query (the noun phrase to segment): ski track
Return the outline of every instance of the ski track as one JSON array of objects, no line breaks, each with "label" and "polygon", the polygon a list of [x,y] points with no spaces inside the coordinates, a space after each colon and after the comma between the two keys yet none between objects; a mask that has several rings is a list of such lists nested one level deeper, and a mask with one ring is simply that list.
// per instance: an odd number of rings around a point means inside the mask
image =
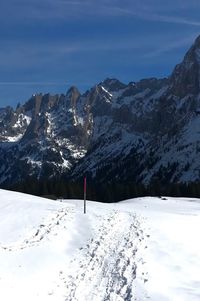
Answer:
[{"label": "ski track", "polygon": [[31,247],[37,245],[45,239],[47,239],[49,235],[53,235],[56,236],[58,231],[58,227],[61,227],[66,228],[66,222],[70,220],[71,220],[74,209],[72,208],[62,208],[62,209],[55,212],[50,216],[41,224],[40,224],[38,228],[31,231],[33,233],[21,242],[19,242],[7,245],[0,245],[0,249],[2,249],[6,251],[16,251]]},{"label": "ski track", "polygon": [[[140,223],[135,214],[127,213],[122,213],[114,211],[104,219],[99,228],[95,238],[91,238],[87,245],[79,250],[75,257],[70,264],[72,272],[60,271],[60,279],[65,287],[65,301],[121,301],[125,300],[127,301],[136,300],[134,282],[137,272],[137,263],[144,264],[141,260],[137,258],[138,245],[144,243],[144,233],[140,226]],[[147,274],[143,273],[143,283],[147,282]]]}]

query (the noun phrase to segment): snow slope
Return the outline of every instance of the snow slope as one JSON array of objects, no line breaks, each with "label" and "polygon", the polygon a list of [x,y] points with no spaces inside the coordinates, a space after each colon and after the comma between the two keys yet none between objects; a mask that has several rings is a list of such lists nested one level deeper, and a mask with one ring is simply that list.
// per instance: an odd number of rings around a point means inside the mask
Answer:
[{"label": "snow slope", "polygon": [[200,201],[196,199],[151,198],[150,197],[134,199],[115,204],[104,204],[92,202],[87,203],[87,214],[83,215],[83,202],[79,200],[73,200],[53,201],[18,193],[0,190],[0,300],[18,300],[93,301],[151,300],[156,301],[200,301],[200,243],[199,239],[200,215]]}]

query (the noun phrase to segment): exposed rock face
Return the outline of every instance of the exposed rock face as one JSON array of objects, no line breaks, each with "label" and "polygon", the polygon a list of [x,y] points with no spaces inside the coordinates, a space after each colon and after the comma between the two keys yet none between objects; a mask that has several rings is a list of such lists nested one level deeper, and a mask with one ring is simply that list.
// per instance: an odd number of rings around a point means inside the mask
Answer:
[{"label": "exposed rock face", "polygon": [[179,97],[183,97],[189,94],[196,95],[199,93],[200,89],[200,37],[198,37],[193,45],[190,49],[186,54],[182,63],[176,66],[170,80],[171,82],[171,92],[175,95]]},{"label": "exposed rock face", "polygon": [[2,126],[0,129],[0,136],[1,146],[0,150],[1,176],[2,182],[15,182],[19,181],[27,176],[34,176],[38,178],[47,178],[57,176],[67,171],[84,155],[86,151],[82,125],[80,126],[76,116],[76,101],[79,96],[78,90],[73,89],[65,95],[58,95],[54,96],[46,95],[35,95],[26,103],[15,111],[7,110],[2,119]]},{"label": "exposed rock face", "polygon": [[30,175],[37,178],[51,178],[65,175],[74,179],[80,178],[86,173],[100,182],[126,180],[147,183],[152,181],[175,182],[186,182],[200,180],[200,163],[198,159],[200,148],[200,38],[197,38],[194,44],[185,56],[183,62],[176,66],[171,76],[166,79],[144,79],[138,82],[130,82],[127,86],[116,79],[107,79],[81,95],[76,87],[71,87],[65,95],[35,95],[22,106],[18,106],[16,110],[9,107],[0,110],[0,183],[13,183],[21,181]]}]

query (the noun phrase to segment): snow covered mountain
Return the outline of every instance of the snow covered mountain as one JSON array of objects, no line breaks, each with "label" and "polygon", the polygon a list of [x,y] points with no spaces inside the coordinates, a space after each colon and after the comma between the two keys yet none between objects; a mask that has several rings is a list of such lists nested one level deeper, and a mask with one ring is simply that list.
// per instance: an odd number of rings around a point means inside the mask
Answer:
[{"label": "snow covered mountain", "polygon": [[53,201],[19,193],[0,190],[0,300],[9,301],[13,300],[30,301],[101,301],[105,300],[114,301],[159,301],[163,300],[178,301],[200,301],[199,269],[200,259],[199,229],[200,225],[200,199],[148,198],[133,199],[113,204],[107,204],[92,202],[87,202],[87,214],[83,215],[83,200],[71,200]]},{"label": "snow covered mountain", "polygon": [[0,110],[0,184],[6,184],[16,183],[30,176],[41,179],[53,178],[64,175],[76,180],[86,174],[98,182],[134,180],[136,182],[150,183],[158,181],[165,183],[196,181],[200,179],[200,162],[198,158],[200,146],[200,37],[198,37],[184,58],[182,63],[176,66],[171,76],[165,79],[152,78],[130,83],[126,85],[115,79],[106,79],[82,95],[75,87],[70,88],[66,95],[33,95],[29,101],[15,110],[9,107]]}]

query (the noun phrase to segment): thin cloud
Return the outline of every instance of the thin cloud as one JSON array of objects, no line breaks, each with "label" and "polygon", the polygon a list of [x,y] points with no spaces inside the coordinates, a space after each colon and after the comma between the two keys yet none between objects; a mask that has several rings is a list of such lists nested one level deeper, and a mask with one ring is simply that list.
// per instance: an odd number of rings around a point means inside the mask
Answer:
[{"label": "thin cloud", "polygon": [[60,58],[67,60],[67,58],[75,54],[90,52],[98,53],[101,52],[117,51],[136,50],[142,48],[149,43],[146,38],[140,38],[135,41],[131,40],[129,36],[125,38],[123,37],[117,37],[113,40],[109,39],[101,38],[94,40],[84,40],[76,42],[65,42],[61,41],[56,43],[48,41],[46,42],[36,44],[34,41],[31,43],[26,43],[26,41],[17,42],[12,40],[5,42],[0,51],[0,66],[15,65],[29,65],[30,63],[39,64],[43,62],[51,62],[55,61]]},{"label": "thin cloud", "polygon": [[[192,35],[182,38],[177,39],[175,34],[173,39],[162,35],[158,35],[147,37],[145,36],[137,37],[137,39],[130,39],[130,36],[126,37],[118,37],[114,40],[97,39],[96,41],[92,40],[85,40],[77,42],[65,42],[61,41],[56,43],[47,42],[42,44],[30,43],[23,41],[18,45],[15,45],[15,42],[4,44],[0,52],[0,66],[6,70],[11,70],[20,68],[25,70],[32,69],[41,71],[41,68],[49,68],[49,66],[59,66],[64,64],[68,68],[79,68],[80,61],[77,58],[87,53],[93,55],[93,53],[97,57],[103,53],[107,54],[108,53],[127,53],[129,52],[136,53],[139,58],[143,57],[147,58],[160,56],[165,53],[188,46],[189,47],[199,33],[193,33]],[[5,81],[3,85],[7,85]],[[84,61],[80,64],[83,65]],[[32,84],[38,84],[33,82]],[[52,84],[48,82],[47,84]]]},{"label": "thin cloud", "polygon": [[150,17],[151,20],[154,21],[158,21],[168,23],[181,24],[185,25],[198,26],[199,28],[200,24],[200,21],[194,20],[190,20],[185,18],[177,17],[164,16],[154,15],[152,14]]},{"label": "thin cloud", "polygon": [[[41,1],[37,0],[32,0],[28,1],[23,0],[19,1],[11,1],[7,3],[4,3],[0,12],[1,20],[7,20],[7,15],[10,15],[9,22],[21,22],[29,20],[38,19],[41,23],[48,19],[56,19],[60,21],[64,21],[68,18],[84,18],[87,16],[92,17],[96,16],[103,17],[123,17],[130,16],[148,21],[186,25],[191,26],[200,26],[200,20],[194,20],[187,17],[180,17],[178,16],[181,6],[181,1],[177,3],[169,2],[172,4],[159,4],[155,1],[150,2],[148,1],[140,2],[142,1],[127,1],[121,5],[119,1],[110,0],[108,1],[103,0],[100,2],[96,0],[79,1],[65,0],[45,0]],[[173,7],[175,15],[177,16],[169,15],[168,7]],[[184,6],[188,7],[190,5],[183,1],[182,7]],[[194,3],[191,3],[191,7],[195,13]],[[163,14],[163,12],[168,12],[168,14]],[[162,10],[161,14],[157,13]],[[184,11],[187,15],[187,10]],[[198,3],[198,10],[200,6]],[[16,9],[18,13],[16,15]]]},{"label": "thin cloud", "polygon": [[[47,3],[51,3],[52,7],[54,7],[54,12],[52,15],[52,10],[47,12],[45,16],[40,14],[38,16],[54,18],[64,18],[68,16],[84,17],[86,15],[99,16],[97,15],[104,16],[120,17],[127,16],[131,16],[142,19],[148,21],[167,23],[187,25],[194,26],[200,26],[200,20],[193,20],[186,17],[172,16],[161,14],[155,13],[156,9],[156,6],[150,8],[150,7],[140,2],[139,5],[136,1],[136,6],[127,3],[127,8],[125,8],[118,6],[112,1],[106,2],[104,1],[100,3],[97,1],[84,1],[86,2],[74,1],[75,2],[61,0],[56,2],[51,0],[47,0],[46,4]],[[35,11],[35,17],[37,14],[37,8]],[[178,7],[176,9],[178,12]],[[159,7],[162,8],[162,5]]]},{"label": "thin cloud", "polygon": [[176,49],[178,49],[191,45],[197,35],[198,34],[192,34],[191,36],[177,41],[169,41],[165,42],[165,45],[160,47],[155,47],[157,48],[143,55],[145,56],[142,57],[147,58],[151,58],[160,56],[164,54],[165,53],[172,51]]},{"label": "thin cloud", "polygon": [[145,11],[129,10],[118,7],[114,7],[112,11],[113,13],[113,15],[118,15],[117,14],[122,16],[126,15],[128,16],[132,16],[149,21],[160,22],[166,23],[183,24],[183,25],[200,26],[200,21],[196,20],[191,20],[186,18],[171,16],[160,15],[153,13]]}]

